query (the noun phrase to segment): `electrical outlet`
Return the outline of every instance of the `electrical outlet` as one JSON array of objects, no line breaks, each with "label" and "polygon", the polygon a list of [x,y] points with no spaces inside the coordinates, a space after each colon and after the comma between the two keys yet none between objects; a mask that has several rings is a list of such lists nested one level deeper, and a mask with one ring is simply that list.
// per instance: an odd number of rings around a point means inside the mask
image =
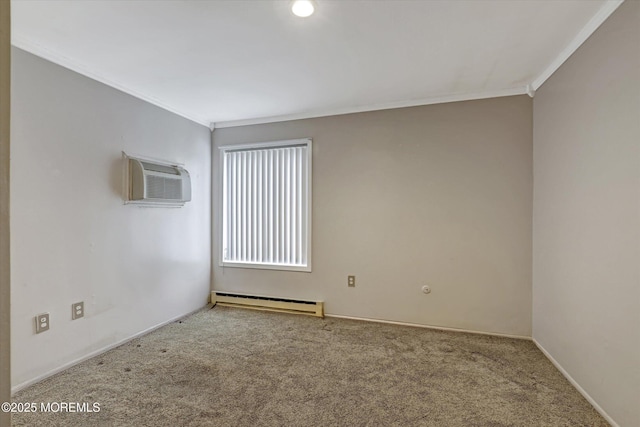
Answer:
[{"label": "electrical outlet", "polygon": [[42,333],[43,332],[49,330],[50,324],[49,317],[49,313],[42,313],[44,314],[40,314],[35,317],[36,325],[36,334]]},{"label": "electrical outlet", "polygon": [[72,304],[72,320],[75,320],[84,317],[84,302],[80,302]]},{"label": "electrical outlet", "polygon": [[355,287],[355,276],[353,275],[349,275],[348,278],[348,287]]}]

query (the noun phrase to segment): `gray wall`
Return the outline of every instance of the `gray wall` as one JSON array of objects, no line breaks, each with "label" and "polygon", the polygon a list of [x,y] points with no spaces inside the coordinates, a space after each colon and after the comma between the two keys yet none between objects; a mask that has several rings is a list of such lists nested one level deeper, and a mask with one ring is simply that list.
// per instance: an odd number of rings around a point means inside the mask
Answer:
[{"label": "gray wall", "polygon": [[[306,137],[313,137],[313,273],[307,273],[227,268],[219,267],[220,216],[214,208],[214,289],[287,297],[325,300],[327,313],[331,314],[526,336],[531,334],[532,113],[532,101],[526,96],[502,98],[399,109],[215,130],[213,137],[215,146]],[[214,180],[220,183],[219,150],[214,148]],[[349,274],[357,275],[357,287],[348,289],[346,281]],[[220,205],[220,185],[213,185],[214,200]],[[433,287],[430,296],[420,292],[424,283]]]},{"label": "gray wall", "polygon": [[[18,388],[130,337],[206,305],[210,287],[211,142],[209,129],[20,50],[13,49],[11,209],[12,325],[13,385]],[[123,152],[184,163],[192,178],[193,200],[181,208],[143,208],[123,204]],[[34,335],[34,315],[49,311],[51,318],[51,330]],[[71,322],[71,303],[85,301],[85,318]]]},{"label": "gray wall", "polygon": [[[10,228],[9,208],[10,196],[10,177],[9,162],[10,146],[9,142],[10,132],[10,74],[11,70],[10,29],[10,2],[0,2],[0,403],[10,401],[11,396],[10,363]],[[0,427],[11,426],[11,414],[0,411]]]},{"label": "gray wall", "polygon": [[638,426],[640,422],[640,292],[640,1],[626,1],[537,92],[534,102],[534,272],[533,337],[602,409],[620,426]]}]

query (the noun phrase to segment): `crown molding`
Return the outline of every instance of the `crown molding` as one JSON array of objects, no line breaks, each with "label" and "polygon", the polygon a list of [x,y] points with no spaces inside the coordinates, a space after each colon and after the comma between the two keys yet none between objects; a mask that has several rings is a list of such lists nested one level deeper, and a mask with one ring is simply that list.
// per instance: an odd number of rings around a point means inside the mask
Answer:
[{"label": "crown molding", "polygon": [[608,0],[565,48],[530,85],[534,92],[577,50],[600,26],[625,0]]},{"label": "crown molding", "polygon": [[53,51],[37,43],[32,42],[23,37],[14,34],[12,38],[12,45],[37,56],[63,67],[109,86],[170,112],[207,127],[212,130],[219,128],[232,127],[321,117],[372,111],[463,101],[527,94],[529,90],[527,86],[477,93],[467,93],[437,96],[412,100],[352,107],[329,109],[283,115],[217,122],[213,122],[178,110],[153,97],[146,95],[117,82],[109,79],[97,73],[69,58]]},{"label": "crown molding", "polygon": [[356,113],[446,103],[527,94],[532,97],[539,88],[597,29],[625,0],[608,0],[563,50],[531,84],[524,86],[499,90],[474,93],[466,93],[436,96],[418,99],[386,103],[311,111],[290,114],[226,121],[214,122],[180,111],[153,97],[146,95],[117,82],[106,78],[73,60],[18,35],[12,36],[12,45],[61,66],[100,82],[170,112],[212,129],[252,125]]},{"label": "crown molding", "polygon": [[210,122],[202,118],[182,112],[153,97],[141,93],[115,81],[108,79],[73,60],[67,57],[42,46],[32,42],[23,37],[14,34],[12,37],[12,45],[20,49],[63,67],[92,79],[151,104],[177,115],[199,124],[209,127]]},{"label": "crown molding", "polygon": [[240,120],[224,121],[215,123],[215,129],[222,128],[243,126],[288,121],[357,113],[402,108],[429,105],[454,102],[484,99],[527,94],[529,89],[525,86],[514,88],[476,93],[468,93],[429,97],[420,99],[352,107],[321,110],[276,116],[262,117]]}]

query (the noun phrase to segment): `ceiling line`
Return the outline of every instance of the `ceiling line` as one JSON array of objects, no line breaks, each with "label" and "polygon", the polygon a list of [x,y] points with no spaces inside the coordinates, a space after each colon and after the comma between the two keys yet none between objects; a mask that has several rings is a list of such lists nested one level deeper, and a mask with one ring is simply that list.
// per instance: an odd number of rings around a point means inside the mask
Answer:
[{"label": "ceiling line", "polygon": [[531,84],[534,91],[538,89],[584,42],[590,37],[611,14],[625,1],[623,0],[608,0],[589,21],[576,36],[547,67]]},{"label": "ceiling line", "polygon": [[428,105],[502,97],[527,94],[529,89],[525,86],[520,87],[475,93],[466,93],[437,96],[419,99],[361,106],[330,109],[274,116],[218,122],[214,123],[215,128],[221,128],[251,125],[314,118],[357,113]]},{"label": "ceiling line", "polygon": [[139,92],[119,83],[104,77],[97,73],[92,71],[73,60],[65,56],[52,51],[36,43],[29,41],[25,38],[14,34],[12,37],[12,45],[46,60],[104,84],[132,96],[189,120],[202,125],[209,127],[210,121],[185,113],[174,108],[159,100]]},{"label": "ceiling line", "polygon": [[104,77],[71,59],[31,41],[14,33],[12,37],[12,45],[51,62],[111,87],[192,121],[210,128],[219,128],[240,126],[252,124],[266,123],[319,117],[363,112],[451,102],[526,94],[528,89],[524,86],[510,89],[470,94],[458,94],[439,96],[380,104],[372,104],[363,106],[339,108],[274,116],[250,118],[228,121],[214,122],[179,111],[154,98],[131,89],[124,85]]},{"label": "ceiling line", "polygon": [[17,34],[12,35],[12,45],[56,64],[114,88],[177,115],[210,128],[223,128],[321,117],[362,112],[464,101],[525,94],[533,95],[538,88],[574,53],[625,0],[608,0],[573,39],[537,78],[528,85],[500,90],[475,93],[467,93],[437,96],[417,99],[378,104],[330,109],[296,113],[274,116],[251,118],[227,121],[214,122],[178,110],[155,98],[139,92],[117,82],[104,77],[71,59],[33,42]]}]

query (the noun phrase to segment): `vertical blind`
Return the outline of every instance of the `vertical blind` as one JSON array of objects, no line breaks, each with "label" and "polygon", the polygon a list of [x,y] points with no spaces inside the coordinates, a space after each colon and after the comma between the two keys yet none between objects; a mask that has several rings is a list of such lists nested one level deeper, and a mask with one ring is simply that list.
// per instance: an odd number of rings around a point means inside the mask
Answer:
[{"label": "vertical blind", "polygon": [[303,143],[275,146],[260,146],[239,149],[227,148],[223,150],[223,262],[281,266],[304,267],[309,266],[310,194],[310,142],[305,139]]}]

